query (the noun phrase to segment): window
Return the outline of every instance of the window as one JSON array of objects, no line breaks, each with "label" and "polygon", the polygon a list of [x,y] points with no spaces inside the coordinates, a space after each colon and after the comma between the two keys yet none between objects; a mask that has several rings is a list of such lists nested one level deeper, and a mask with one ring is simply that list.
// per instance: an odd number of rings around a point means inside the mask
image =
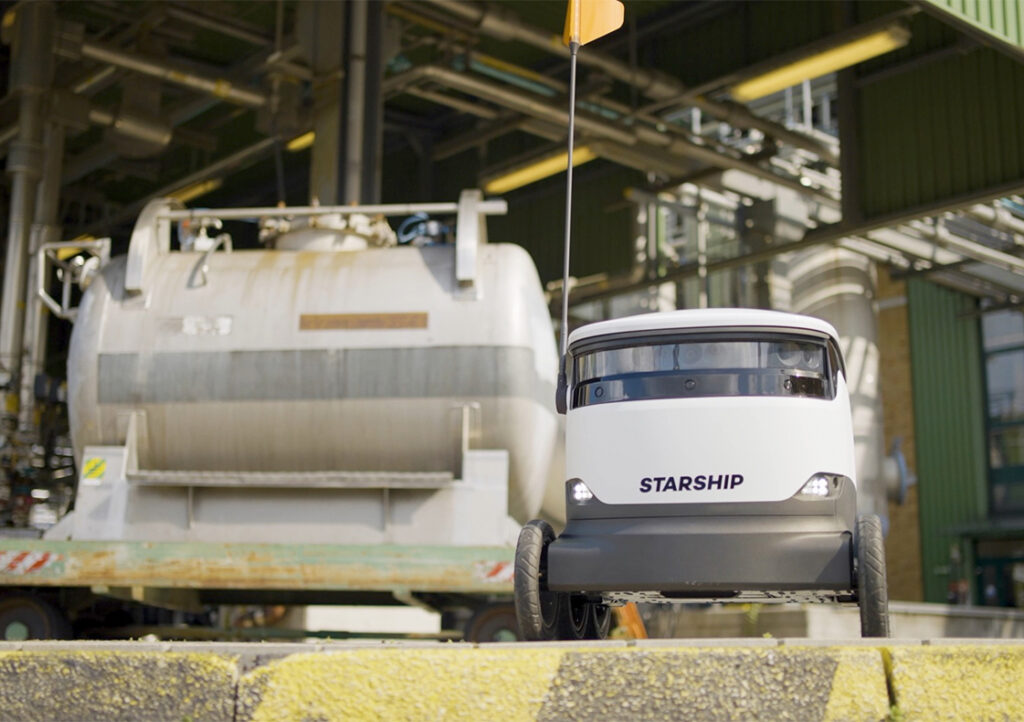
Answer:
[{"label": "window", "polygon": [[995,515],[1017,514],[1024,513],[1024,314],[1019,311],[1000,311],[986,314],[983,318],[982,329],[986,371],[988,434],[988,451],[991,512]]},{"label": "window", "polygon": [[829,353],[825,340],[805,337],[782,337],[775,333],[741,338],[691,334],[684,338],[664,341],[653,339],[648,343],[605,342],[574,351],[572,407],[623,401],[716,396],[787,396],[829,399],[835,396],[836,353]]}]

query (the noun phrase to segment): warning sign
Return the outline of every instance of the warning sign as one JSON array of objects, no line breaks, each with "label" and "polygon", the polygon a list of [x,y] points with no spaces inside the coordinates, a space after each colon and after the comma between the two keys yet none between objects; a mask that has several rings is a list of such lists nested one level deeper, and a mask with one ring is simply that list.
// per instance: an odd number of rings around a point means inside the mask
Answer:
[{"label": "warning sign", "polygon": [[103,478],[105,473],[107,464],[105,458],[101,457],[92,457],[85,460],[82,471],[82,478],[85,479],[99,480]]}]

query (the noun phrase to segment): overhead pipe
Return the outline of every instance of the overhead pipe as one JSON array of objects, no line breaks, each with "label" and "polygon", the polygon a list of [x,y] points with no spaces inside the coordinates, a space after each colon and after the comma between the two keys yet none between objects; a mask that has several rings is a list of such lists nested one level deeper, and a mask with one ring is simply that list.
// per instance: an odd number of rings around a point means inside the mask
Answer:
[{"label": "overhead pipe", "polygon": [[113,217],[91,225],[83,233],[96,235],[120,223],[129,221],[136,217],[146,204],[153,199],[165,197],[178,190],[204,181],[242,167],[247,167],[270,153],[278,141],[276,137],[268,137],[219,160],[200,170],[163,187],[155,192],[120,209]]},{"label": "overhead pipe", "polygon": [[344,202],[357,204],[361,201],[360,194],[363,173],[364,107],[364,99],[366,86],[367,34],[368,13],[367,0],[353,0],[350,6],[351,10],[346,30],[349,40],[348,58],[346,78],[347,84],[347,103],[345,129],[343,196]]},{"label": "overhead pipe", "polygon": [[490,107],[482,105],[444,94],[416,87],[409,87],[404,91],[410,95],[472,115],[488,120],[494,120],[498,118],[499,112]]},{"label": "overhead pipe", "polygon": [[[517,16],[503,8],[494,6],[485,7],[459,0],[428,0],[433,4],[474,25],[481,31],[498,39],[519,41],[561,57],[569,58],[569,50],[562,42],[561,36],[523,23]],[[687,98],[689,103],[735,127],[754,128],[782,142],[811,151],[827,162],[838,164],[838,158],[834,151],[824,143],[757,115],[744,106],[733,102],[716,101],[699,95]],[[617,80],[637,88],[646,96],[655,100],[665,100],[687,96],[688,88],[678,80],[662,73],[632,66],[598,50],[588,49],[586,53],[579,53],[578,62],[598,68]]]},{"label": "overhead pipe", "polygon": [[[462,72],[436,65],[424,65],[392,77],[385,84],[385,90],[424,80],[431,80],[531,116],[567,127],[568,115],[566,110],[551,105],[550,99],[537,97],[511,88],[499,87]],[[584,111],[576,115],[576,124],[581,130],[628,145],[635,143],[636,139],[631,131],[616,128]]]},{"label": "overhead pipe", "polygon": [[[35,205],[36,185],[41,177],[44,103],[46,93],[52,83],[53,71],[52,47],[55,10],[53,3],[41,1],[21,4],[16,9],[10,73],[10,92],[19,97],[19,113],[18,134],[11,146],[7,166],[12,182],[2,300],[0,304],[0,389],[6,388],[8,393],[16,394],[21,375],[21,358],[24,326],[25,290],[30,226]],[[5,402],[0,409],[0,417],[9,410],[13,403]]]},{"label": "overhead pipe", "polygon": [[21,364],[18,425],[20,429],[31,429],[35,424],[35,379],[44,369],[48,323],[48,314],[38,299],[39,283],[37,250],[45,244],[60,241],[59,206],[61,183],[61,170],[64,152],[65,127],[51,120],[46,124],[42,173],[37,189],[34,219],[30,233],[30,249],[26,282],[26,297],[23,337],[23,350]]},{"label": "overhead pipe", "polygon": [[933,224],[920,221],[911,222],[911,227],[932,239],[938,244],[961,255],[977,261],[999,267],[1017,273],[1024,273],[1024,259],[989,247],[961,237],[951,232],[942,219],[936,219]]},{"label": "overhead pipe", "polygon": [[991,205],[985,204],[978,204],[971,206],[962,212],[968,216],[982,222],[995,229],[1011,233],[1024,235],[1024,219],[1019,218],[1008,209],[997,202]]},{"label": "overhead pipe", "polygon": [[152,77],[193,90],[215,96],[229,102],[252,108],[261,108],[269,101],[263,93],[235,85],[229,79],[209,77],[175,68],[163,60],[121,50],[102,43],[81,39],[71,33],[64,33],[57,48],[58,53],[73,60],[82,57]]},{"label": "overhead pipe", "polygon": [[[740,170],[805,194],[814,194],[813,190],[803,186],[797,178],[787,178],[747,160],[730,156],[680,137],[668,135],[639,124],[630,128],[621,128],[604,119],[585,111],[577,111],[575,121],[581,131],[628,148],[636,147],[640,143],[647,146],[650,152],[677,154],[719,167]],[[385,88],[393,91],[423,80],[430,80],[484,99],[530,116],[566,127],[568,123],[568,111],[551,105],[549,101],[512,88],[499,87],[462,72],[435,65],[418,67],[389,79]]]},{"label": "overhead pipe", "polygon": [[257,46],[269,46],[274,39],[260,33],[241,26],[234,22],[221,18],[211,17],[190,7],[179,5],[168,5],[163,8],[163,12],[169,17],[231,37],[244,41]]},{"label": "overhead pipe", "polygon": [[115,113],[108,110],[92,106],[89,111],[88,118],[91,123],[104,127],[109,127],[125,137],[141,141],[154,147],[154,151],[165,148],[169,145],[173,136],[173,129],[166,123],[160,123],[128,113],[121,112]]},{"label": "overhead pipe", "polygon": [[[115,160],[118,156],[110,144],[101,143],[88,150],[72,159],[65,168],[63,181],[65,185],[72,183]],[[211,96],[203,96],[172,110],[167,120],[169,125],[173,128],[188,122],[217,105],[218,99]],[[262,64],[265,56],[262,52],[255,59],[251,59],[243,63],[243,67],[251,67],[255,64]]]}]

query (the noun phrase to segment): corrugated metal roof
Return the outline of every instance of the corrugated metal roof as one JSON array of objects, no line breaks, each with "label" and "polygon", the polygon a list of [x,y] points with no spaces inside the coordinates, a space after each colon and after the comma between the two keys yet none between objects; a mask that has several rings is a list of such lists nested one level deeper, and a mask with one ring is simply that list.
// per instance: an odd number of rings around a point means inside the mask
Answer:
[{"label": "corrugated metal roof", "polygon": [[920,0],[922,4],[933,11],[980,31],[1001,42],[1024,49],[1024,4],[1018,0]]}]

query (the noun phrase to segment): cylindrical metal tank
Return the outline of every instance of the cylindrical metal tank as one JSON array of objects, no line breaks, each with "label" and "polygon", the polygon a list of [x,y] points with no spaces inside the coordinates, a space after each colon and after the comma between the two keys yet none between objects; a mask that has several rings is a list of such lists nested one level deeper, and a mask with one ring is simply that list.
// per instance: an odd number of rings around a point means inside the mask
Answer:
[{"label": "cylindrical metal tank", "polygon": [[539,512],[558,429],[552,402],[558,361],[552,328],[535,266],[521,246],[483,243],[477,250],[475,282],[456,281],[456,247],[449,245],[334,251],[165,252],[148,258],[147,285],[141,292],[125,291],[126,260],[114,259],[88,288],[78,312],[67,362],[71,432],[79,463],[85,445],[124,444],[130,413],[135,412],[139,469],[214,471],[451,471],[458,479],[466,430],[468,447],[510,451],[509,513],[522,522]]},{"label": "cylindrical metal tank", "polygon": [[878,386],[879,362],[877,322],[874,307],[875,285],[872,262],[867,258],[843,249],[818,249],[793,256],[788,274],[792,284],[792,306],[794,311],[822,318],[838,329],[847,370],[856,452],[859,512],[878,514],[887,530],[888,526],[888,507],[883,465],[885,457],[882,409]]}]

